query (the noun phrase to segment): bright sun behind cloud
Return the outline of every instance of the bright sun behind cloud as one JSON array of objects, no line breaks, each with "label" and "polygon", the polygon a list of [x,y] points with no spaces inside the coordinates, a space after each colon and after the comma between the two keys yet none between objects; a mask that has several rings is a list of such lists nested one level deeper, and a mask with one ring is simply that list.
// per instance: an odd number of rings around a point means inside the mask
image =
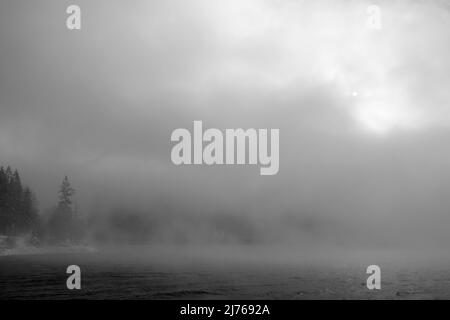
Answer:
[{"label": "bright sun behind cloud", "polygon": [[363,128],[372,133],[379,134],[386,134],[396,129],[403,129],[405,130],[417,128],[417,120],[412,115],[408,109],[402,108],[389,103],[380,104],[376,104],[376,102],[367,102],[367,105],[362,104],[355,108],[353,116]]},{"label": "bright sun behind cloud", "polygon": [[[257,52],[262,57],[260,61],[243,58],[231,60],[227,56],[224,60],[224,67],[220,69],[220,64],[216,64],[213,74],[219,69],[222,76],[226,73],[231,78],[230,83],[235,83],[237,77],[244,79],[254,79],[254,83],[262,83],[272,88],[289,87],[291,83],[303,78],[309,81],[326,82],[337,88],[338,95],[350,98],[344,109],[362,131],[384,136],[397,130],[411,130],[419,128],[421,124],[420,117],[414,107],[409,105],[410,99],[404,82],[397,79],[394,70],[401,64],[404,53],[398,43],[405,30],[399,30],[389,17],[394,14],[388,8],[383,11],[382,29],[372,30],[366,26],[365,6],[369,5],[363,3],[349,7],[339,6],[327,1],[332,10],[322,10],[323,6],[313,3],[303,4],[308,8],[284,7],[275,9],[256,1],[249,1],[244,5],[238,1],[231,1],[224,4],[214,21],[221,38],[227,39],[229,45],[236,52],[248,52],[249,44],[261,45],[265,52]],[[232,73],[234,65],[239,67],[240,74]],[[226,81],[227,76],[220,81]]]},{"label": "bright sun behind cloud", "polygon": [[[188,10],[175,11],[167,23],[163,18],[159,30],[164,30],[165,23],[173,24],[186,34],[182,36],[190,45],[182,52],[188,57],[194,57],[192,67],[179,67],[182,77],[167,77],[169,87],[198,96],[220,91],[241,93],[248,90],[284,95],[321,88],[325,91],[336,93],[336,104],[330,103],[330,108],[337,108],[352,120],[359,133],[367,133],[386,137],[399,131],[419,130],[436,124],[450,126],[450,110],[446,106],[450,98],[446,85],[450,81],[447,42],[442,36],[443,30],[450,30],[449,12],[436,5],[424,3],[411,4],[400,2],[380,6],[381,20],[380,28],[372,29],[367,26],[367,9],[372,5],[372,1],[344,2],[326,0],[280,3],[276,1],[234,0],[219,2],[196,0],[188,6],[196,5],[200,14],[191,17]],[[148,53],[152,54],[161,39],[171,39],[172,31],[157,38],[154,33],[148,34],[143,39],[149,42]],[[130,96],[135,97],[137,89],[143,97],[148,96],[148,88],[139,76]],[[147,30],[148,19],[141,19],[143,23],[136,26],[138,31]],[[309,106],[298,105],[298,116],[308,116],[301,113]],[[196,29],[182,28],[183,24],[188,24],[196,21]],[[200,50],[193,44],[200,38]],[[177,46],[176,42],[169,42],[169,47]],[[258,104],[244,104],[256,108]]]}]

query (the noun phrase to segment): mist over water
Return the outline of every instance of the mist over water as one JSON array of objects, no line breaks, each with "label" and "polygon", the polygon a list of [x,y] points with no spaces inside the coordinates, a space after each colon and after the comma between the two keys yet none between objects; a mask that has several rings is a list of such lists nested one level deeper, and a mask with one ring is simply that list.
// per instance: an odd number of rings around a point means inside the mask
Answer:
[{"label": "mist over water", "polygon": [[[349,251],[319,248],[312,250],[297,247],[277,246],[144,246],[104,247],[94,253],[68,253],[28,255],[14,255],[0,258],[0,268],[2,273],[0,299],[215,299],[449,299],[448,271],[450,264],[448,254],[437,257],[425,251],[408,252],[370,251]],[[65,287],[65,268],[76,261],[83,271],[82,290],[69,291]],[[367,290],[365,268],[375,261],[382,267],[382,290],[372,291]]]},{"label": "mist over water", "polygon": [[[18,0],[0,4],[0,165],[18,168],[23,182],[36,194],[40,219],[47,226],[58,205],[58,187],[66,174],[75,190],[71,204],[80,222],[76,242],[53,243],[44,234],[41,245],[30,245],[29,234],[17,236],[7,247],[0,238],[0,270],[8,275],[0,281],[9,290],[0,297],[20,297],[19,291],[30,284],[13,285],[26,274],[39,284],[40,293],[29,291],[30,297],[68,297],[50,275],[64,273],[64,264],[79,263],[86,269],[91,286],[101,282],[105,286],[92,288],[92,297],[106,297],[109,289],[135,287],[123,297],[175,298],[180,297],[260,297],[274,298],[347,297],[370,298],[364,290],[367,265],[378,264],[387,269],[386,290],[375,298],[402,297],[406,293],[425,298],[448,297],[447,275],[450,216],[450,148],[450,117],[448,84],[450,80],[450,9],[447,1],[252,1],[216,1],[204,0],[134,1],[132,6],[117,0],[77,1],[82,10],[82,29],[73,33],[64,26],[66,2]],[[180,127],[192,131],[194,121],[202,121],[204,129],[279,129],[279,171],[274,176],[261,176],[257,165],[174,165],[170,158],[172,148],[171,133]],[[367,7],[375,4],[381,8],[381,28],[374,30],[367,27]],[[221,285],[212,289],[201,278],[204,274]],[[238,284],[243,278],[256,287],[254,291]],[[142,280],[144,289],[135,289]]]}]

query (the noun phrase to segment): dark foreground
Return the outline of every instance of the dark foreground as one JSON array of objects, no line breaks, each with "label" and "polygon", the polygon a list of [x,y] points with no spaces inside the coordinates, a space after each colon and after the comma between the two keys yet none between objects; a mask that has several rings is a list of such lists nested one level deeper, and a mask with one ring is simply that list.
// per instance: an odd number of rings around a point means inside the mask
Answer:
[{"label": "dark foreground", "polygon": [[[358,252],[337,255],[333,250],[320,254],[298,250],[282,250],[278,248],[224,248],[194,249],[187,247],[131,247],[118,249],[105,249],[89,253],[47,253],[0,256],[0,299],[217,299],[450,299],[450,260],[444,258],[432,259],[416,253],[400,254],[380,252],[370,254]],[[368,290],[366,286],[366,267],[371,264],[379,264],[382,271],[382,290]],[[68,290],[66,286],[66,267],[73,264],[79,265],[82,273],[82,290]]]}]

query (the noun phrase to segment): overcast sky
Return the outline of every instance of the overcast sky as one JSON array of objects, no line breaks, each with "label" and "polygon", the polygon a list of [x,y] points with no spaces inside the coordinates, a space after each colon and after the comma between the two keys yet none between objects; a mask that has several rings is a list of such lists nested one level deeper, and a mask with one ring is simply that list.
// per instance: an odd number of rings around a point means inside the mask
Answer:
[{"label": "overcast sky", "polygon": [[[18,168],[25,183],[34,188],[43,209],[56,202],[56,190],[64,175],[68,175],[78,192],[77,199],[87,211],[100,202],[166,203],[177,210],[204,211],[231,210],[248,214],[270,216],[284,214],[313,215],[399,228],[406,224],[426,233],[446,231],[450,221],[450,89],[450,5],[448,1],[247,1],[235,0],[75,1],[81,8],[82,27],[81,31],[68,31],[65,26],[67,1],[3,1],[0,5],[0,163]],[[204,128],[280,128],[280,170],[276,176],[260,176],[258,166],[174,166],[170,160],[170,133],[177,128],[192,128],[193,120],[202,120]],[[377,4],[381,10],[381,30],[367,28],[367,6]]]}]

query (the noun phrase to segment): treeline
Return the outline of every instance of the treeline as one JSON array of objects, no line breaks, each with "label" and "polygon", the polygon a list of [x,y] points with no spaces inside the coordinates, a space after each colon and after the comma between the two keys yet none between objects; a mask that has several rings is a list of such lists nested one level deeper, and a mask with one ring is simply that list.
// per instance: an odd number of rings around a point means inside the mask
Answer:
[{"label": "treeline", "polygon": [[31,190],[27,187],[22,185],[20,176],[17,170],[13,172],[10,167],[4,168],[0,166],[0,234],[11,235],[16,235],[35,231],[37,226],[39,225],[39,217],[35,198]]},{"label": "treeline", "polygon": [[26,235],[33,244],[46,243],[55,243],[74,242],[80,240],[83,235],[83,225],[82,220],[78,217],[77,212],[73,205],[72,198],[75,192],[66,176],[63,180],[58,192],[58,202],[53,208],[49,209],[45,215],[39,215],[38,207],[36,198],[30,188],[22,184],[20,176],[17,170],[12,170],[9,166],[6,169],[0,166],[0,235],[4,235],[12,237]]}]

